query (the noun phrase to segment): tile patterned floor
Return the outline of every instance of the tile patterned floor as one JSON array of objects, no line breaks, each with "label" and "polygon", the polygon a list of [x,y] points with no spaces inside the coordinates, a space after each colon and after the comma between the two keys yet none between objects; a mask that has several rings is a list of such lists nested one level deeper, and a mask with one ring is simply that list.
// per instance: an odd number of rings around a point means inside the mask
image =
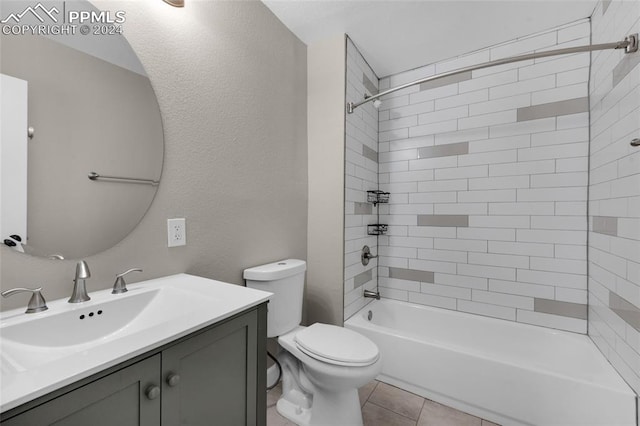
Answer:
[{"label": "tile patterned floor", "polygon": [[[359,391],[364,423],[365,426],[498,426],[496,424],[445,406],[382,382],[373,381],[363,387]],[[296,425],[278,414],[275,405],[282,392],[280,384],[269,392],[267,398],[267,426],[294,426]]]}]

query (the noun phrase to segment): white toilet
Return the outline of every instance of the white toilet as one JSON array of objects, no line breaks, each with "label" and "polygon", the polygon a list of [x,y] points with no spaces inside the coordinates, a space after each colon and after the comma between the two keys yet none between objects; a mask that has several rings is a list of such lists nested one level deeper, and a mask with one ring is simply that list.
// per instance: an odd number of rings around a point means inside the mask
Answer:
[{"label": "white toilet", "polygon": [[277,409],[280,414],[298,425],[314,425],[340,426],[363,425],[358,392],[358,388],[371,381],[381,371],[381,360],[377,346],[363,335],[342,327],[318,323],[305,327],[300,326],[306,261],[293,259],[281,261],[244,270],[246,286],[274,293],[268,305],[267,337],[278,337],[278,343],[285,349],[277,357],[282,367],[283,394],[277,404]]}]

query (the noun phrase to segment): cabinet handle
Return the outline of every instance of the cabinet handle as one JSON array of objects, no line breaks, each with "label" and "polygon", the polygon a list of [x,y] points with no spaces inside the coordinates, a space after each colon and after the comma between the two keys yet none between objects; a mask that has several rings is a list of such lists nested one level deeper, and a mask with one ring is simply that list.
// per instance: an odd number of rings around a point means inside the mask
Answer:
[{"label": "cabinet handle", "polygon": [[145,393],[147,399],[152,400],[153,400],[159,397],[161,391],[159,386],[154,385],[150,385],[146,388]]},{"label": "cabinet handle", "polygon": [[166,379],[166,383],[171,387],[174,387],[178,385],[180,381],[180,377],[179,374],[171,372],[167,377]]}]

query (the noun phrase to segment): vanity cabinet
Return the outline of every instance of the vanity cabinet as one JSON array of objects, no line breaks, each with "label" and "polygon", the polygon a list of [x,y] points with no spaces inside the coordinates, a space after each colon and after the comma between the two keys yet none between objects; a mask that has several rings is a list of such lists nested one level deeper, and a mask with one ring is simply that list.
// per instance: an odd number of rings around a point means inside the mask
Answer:
[{"label": "vanity cabinet", "polygon": [[146,426],[160,425],[160,398],[150,399],[145,396],[146,388],[159,381],[160,376],[161,356],[156,355],[111,374],[42,404],[19,415],[2,422],[2,426],[34,426],[38,425],[93,426],[135,425]]},{"label": "vanity cabinet", "polygon": [[25,404],[2,415],[2,426],[38,426],[42,425],[77,426],[177,426],[181,425],[204,426],[266,425],[266,305],[264,304],[243,313],[194,333],[106,371]]},{"label": "vanity cabinet", "polygon": [[[191,338],[162,352],[162,425],[247,425],[256,423],[257,411],[257,369],[258,354],[255,346],[257,339],[257,328],[255,324],[255,311],[252,315],[246,315]],[[262,393],[266,395],[266,386],[260,386]],[[260,358],[266,358],[266,351]]]}]

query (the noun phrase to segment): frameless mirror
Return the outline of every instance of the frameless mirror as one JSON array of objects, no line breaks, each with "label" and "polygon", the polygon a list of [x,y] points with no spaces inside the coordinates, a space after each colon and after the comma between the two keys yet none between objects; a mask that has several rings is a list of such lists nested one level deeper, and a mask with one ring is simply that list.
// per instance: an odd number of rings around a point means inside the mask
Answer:
[{"label": "frameless mirror", "polygon": [[[126,11],[100,12],[86,1],[4,1],[0,2],[0,64],[2,104],[0,110],[0,238],[4,240],[15,234],[22,240],[14,247],[32,255],[70,259],[92,255],[116,245],[136,227],[153,201],[161,175],[164,150],[162,122],[155,94],[140,62],[122,34],[126,32]],[[96,11],[84,21],[70,12]],[[30,25],[45,28],[45,36],[41,30],[28,30]],[[105,177],[91,180],[91,172]]]}]

